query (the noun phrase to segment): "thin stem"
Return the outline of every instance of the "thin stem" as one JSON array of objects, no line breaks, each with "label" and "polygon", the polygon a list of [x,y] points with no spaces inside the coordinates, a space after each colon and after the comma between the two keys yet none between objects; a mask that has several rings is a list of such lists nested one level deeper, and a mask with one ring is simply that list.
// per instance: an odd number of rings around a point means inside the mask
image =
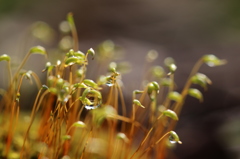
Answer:
[{"label": "thin stem", "polygon": [[[41,99],[40,97],[42,89],[40,89],[37,95],[36,99],[34,103],[33,110],[32,110],[30,123],[27,130],[25,135],[24,138],[23,144],[20,155],[20,159],[24,158],[23,157],[24,148],[26,140],[27,137],[31,127],[34,120],[35,114],[38,110],[41,102],[43,98],[48,92],[48,90],[46,90],[42,96],[41,95]],[[39,97],[40,99],[38,103],[38,101]]]},{"label": "thin stem", "polygon": [[145,143],[153,129],[157,122],[163,115],[161,114],[157,119],[151,128],[148,132],[144,139],[142,141],[137,149],[131,157],[130,159],[132,159],[143,145]]},{"label": "thin stem", "polygon": [[[196,74],[202,65],[204,61],[203,61],[202,57],[201,59],[197,61],[197,62],[194,66],[191,72],[185,85],[181,94],[182,98],[182,101],[184,101],[184,98],[185,100],[187,93],[188,95],[188,90],[190,87],[192,83],[191,79],[193,75],[194,76]],[[179,116],[179,114],[181,110],[181,108],[183,104],[183,102],[180,102],[176,104],[176,106],[173,111],[175,111]]]},{"label": "thin stem", "polygon": [[10,122],[8,132],[6,146],[5,156],[9,156],[8,155],[10,148],[12,140],[13,132],[13,121],[15,112],[15,108],[16,102],[14,102],[14,104],[12,108]]},{"label": "thin stem", "polygon": [[74,51],[78,51],[79,46],[78,45],[78,36],[75,24],[73,19],[73,15],[74,14],[70,13],[67,15],[72,17],[72,21],[70,22],[69,22],[72,34],[72,36],[74,40]]},{"label": "thin stem", "polygon": [[134,126],[135,116],[136,111],[135,108],[135,103],[134,105],[133,101],[136,97],[136,95],[134,91],[133,90],[132,99],[132,120],[133,122],[131,126],[130,133],[130,143],[134,142],[133,141]]},{"label": "thin stem", "polygon": [[8,68],[9,78],[10,82],[9,85],[11,85],[12,77],[12,73],[10,61],[8,61]]},{"label": "thin stem", "polygon": [[91,128],[91,131],[90,131],[86,142],[83,150],[81,155],[80,159],[83,159],[84,154],[87,146],[89,142],[89,139],[91,139],[90,135],[91,136],[92,136],[93,130],[93,128]]},{"label": "thin stem", "polygon": [[[117,84],[118,92],[119,90],[120,97],[122,108],[122,115],[125,116],[127,115],[126,106],[124,99],[123,94],[121,87]],[[121,127],[121,131],[124,132],[126,127],[125,123],[123,122]]]},{"label": "thin stem", "polygon": [[31,52],[28,52],[24,58],[22,62],[15,73],[12,79],[13,80],[12,83],[15,79],[16,80],[17,77],[20,71],[27,61],[29,57],[31,54]]},{"label": "thin stem", "polygon": [[158,140],[147,148],[143,151],[143,153],[138,157],[140,158],[147,152],[153,148],[155,147],[153,146],[156,146],[161,140],[162,142],[162,138],[163,139],[168,135],[169,135],[170,132],[168,132],[165,134]]}]

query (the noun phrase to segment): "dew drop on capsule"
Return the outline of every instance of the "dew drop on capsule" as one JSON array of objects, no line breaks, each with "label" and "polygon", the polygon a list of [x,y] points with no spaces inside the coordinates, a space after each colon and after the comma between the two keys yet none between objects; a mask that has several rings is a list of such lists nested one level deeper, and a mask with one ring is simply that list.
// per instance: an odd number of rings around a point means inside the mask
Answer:
[{"label": "dew drop on capsule", "polygon": [[87,97],[90,102],[91,103],[84,103],[84,107],[88,110],[96,109],[96,108],[100,107],[101,103],[101,100],[97,99],[98,98],[93,95],[89,94]]},{"label": "dew drop on capsule", "polygon": [[171,135],[169,138],[169,142],[172,144],[176,144],[177,142]]},{"label": "dew drop on capsule", "polygon": [[106,85],[110,87],[112,87],[114,84],[110,82],[107,82]]},{"label": "dew drop on capsule", "polygon": [[85,108],[88,110],[92,110],[97,108],[100,107],[100,104],[95,106],[93,105],[85,105]]}]

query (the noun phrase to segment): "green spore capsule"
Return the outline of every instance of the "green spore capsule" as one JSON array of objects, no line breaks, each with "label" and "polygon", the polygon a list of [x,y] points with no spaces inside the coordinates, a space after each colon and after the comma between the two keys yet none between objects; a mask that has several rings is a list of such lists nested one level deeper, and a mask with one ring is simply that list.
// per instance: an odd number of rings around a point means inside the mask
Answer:
[{"label": "green spore capsule", "polygon": [[0,61],[8,61],[8,63],[11,59],[10,56],[6,55],[8,54],[4,54],[0,56]]}]

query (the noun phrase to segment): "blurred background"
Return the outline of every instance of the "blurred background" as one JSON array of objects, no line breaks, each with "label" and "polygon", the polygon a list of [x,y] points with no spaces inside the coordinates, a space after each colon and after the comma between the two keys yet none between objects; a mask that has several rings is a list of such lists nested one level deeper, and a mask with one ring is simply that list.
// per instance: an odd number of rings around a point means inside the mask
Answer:
[{"label": "blurred background", "polygon": [[[176,74],[176,81],[177,83],[179,92],[184,84],[194,63],[201,57],[206,54],[213,54],[228,61],[227,65],[214,68],[203,66],[200,71],[208,76],[213,82],[206,93],[204,91],[204,103],[200,103],[194,99],[188,98],[184,107],[176,130],[181,138],[183,144],[177,146],[172,157],[178,159],[208,159],[212,158],[227,159],[236,159],[240,158],[240,85],[240,71],[239,67],[240,59],[240,1],[236,0],[221,1],[217,0],[184,0],[180,1],[170,0],[114,0],[53,0],[49,1],[45,0],[0,0],[0,54],[7,54],[11,55],[16,64],[20,63],[29,48],[38,43],[31,39],[25,44],[26,33],[32,23],[39,21],[43,21],[49,24],[53,29],[58,30],[60,21],[65,20],[68,12],[73,12],[78,32],[79,38],[80,49],[84,52],[91,47],[96,47],[99,43],[109,39],[124,49],[125,55],[125,60],[131,62],[133,71],[123,76],[123,80],[128,81],[124,86],[132,91],[139,88],[141,79],[143,74],[141,73],[147,52],[152,49],[156,50],[160,54],[154,64],[162,65],[164,58],[170,56],[174,58],[178,67]],[[34,71],[40,74],[46,62],[43,57],[36,56],[27,63],[26,68],[34,66]],[[7,81],[5,77],[4,64],[0,63],[0,88],[6,88]],[[56,42],[45,44],[40,44],[49,49],[56,45]],[[29,93],[24,95],[31,97],[34,90]],[[92,72],[94,76],[94,70]]]}]

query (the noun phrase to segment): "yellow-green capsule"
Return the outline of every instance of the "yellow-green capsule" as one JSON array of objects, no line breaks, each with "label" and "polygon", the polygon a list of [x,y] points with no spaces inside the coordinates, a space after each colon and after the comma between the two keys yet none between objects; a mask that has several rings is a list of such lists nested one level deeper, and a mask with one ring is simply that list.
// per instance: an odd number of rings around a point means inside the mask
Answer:
[{"label": "yellow-green capsule", "polygon": [[182,144],[182,143],[179,138],[179,137],[175,131],[170,131],[169,134],[170,134],[169,139],[170,142],[173,143],[177,143]]},{"label": "yellow-green capsule", "polygon": [[188,92],[189,95],[195,98],[197,98],[201,103],[203,100],[203,96],[201,92],[197,89],[193,88],[190,88]]},{"label": "yellow-green capsule", "polygon": [[71,138],[71,136],[69,135],[63,135],[62,138],[64,140],[70,140]]},{"label": "yellow-green capsule", "polygon": [[81,121],[76,121],[78,122],[73,123],[72,127],[73,125],[73,127],[84,128],[86,127],[86,124],[85,123]]},{"label": "yellow-green capsule", "polygon": [[118,133],[117,136],[118,139],[122,139],[126,144],[127,142],[128,144],[129,140],[125,134],[123,133]]},{"label": "yellow-green capsule", "polygon": [[0,61],[8,61],[8,63],[11,59],[9,55],[5,54],[4,54],[0,56]]},{"label": "yellow-green capsule", "polygon": [[86,52],[89,54],[92,56],[93,56],[93,59],[95,55],[95,51],[91,48]]},{"label": "yellow-green capsule", "polygon": [[163,115],[167,116],[173,119],[174,120],[178,120],[178,115],[173,111],[169,109],[168,109],[164,111],[163,110]]},{"label": "yellow-green capsule", "polygon": [[46,85],[42,85],[42,89],[49,89]]},{"label": "yellow-green capsule", "polygon": [[32,47],[30,50],[30,53],[33,54],[38,54],[47,55],[47,53],[44,47],[40,46],[34,46],[36,47]]},{"label": "yellow-green capsule", "polygon": [[170,74],[176,73],[175,72],[177,68],[178,67],[174,64],[170,64],[168,67],[170,71]]},{"label": "yellow-green capsule", "polygon": [[74,56],[67,58],[65,61],[65,66],[69,66],[75,64],[80,64],[80,65],[84,63],[84,60],[82,59],[77,58],[79,57]]},{"label": "yellow-green capsule", "polygon": [[182,98],[181,94],[177,93],[179,92],[174,91],[172,92],[171,92],[168,94],[168,98],[171,100],[178,102],[182,100]]},{"label": "yellow-green capsule", "polygon": [[82,96],[82,100],[84,100],[89,92],[90,92],[91,89],[89,88],[87,88],[83,91]]},{"label": "yellow-green capsule", "polygon": [[79,51],[75,52],[74,51],[74,56],[82,58],[85,58],[85,54],[83,52]]},{"label": "yellow-green capsule", "polygon": [[54,66],[49,62],[47,62],[45,66],[45,69],[41,71],[43,72],[47,71],[51,71],[55,66]]},{"label": "yellow-green capsule", "polygon": [[202,58],[204,62],[205,63],[209,66],[211,67],[218,66],[226,64],[227,61],[226,60],[222,60],[215,56],[215,55],[210,54],[208,55],[204,55]]},{"label": "yellow-green capsule", "polygon": [[141,103],[139,100],[135,99],[133,101],[134,104],[143,108],[145,108]]},{"label": "yellow-green capsule", "polygon": [[93,80],[87,79],[86,79],[82,82],[85,84],[90,87],[97,89],[98,87],[97,82],[96,84]]},{"label": "yellow-green capsule", "polygon": [[56,83],[56,87],[60,89],[62,88],[64,84],[64,80],[62,78],[58,78]]},{"label": "yellow-green capsule", "polygon": [[154,86],[156,91],[158,92],[160,88],[158,83],[155,81],[152,82],[152,83]]},{"label": "yellow-green capsule", "polygon": [[160,88],[158,83],[154,81],[148,84],[148,94],[150,94],[154,91],[156,91],[158,93],[159,92],[159,88]]},{"label": "yellow-green capsule", "polygon": [[191,81],[193,84],[197,84],[204,88],[206,91],[207,87],[207,84],[211,84],[212,82],[206,75],[201,73],[197,73],[196,75],[192,76]]}]

